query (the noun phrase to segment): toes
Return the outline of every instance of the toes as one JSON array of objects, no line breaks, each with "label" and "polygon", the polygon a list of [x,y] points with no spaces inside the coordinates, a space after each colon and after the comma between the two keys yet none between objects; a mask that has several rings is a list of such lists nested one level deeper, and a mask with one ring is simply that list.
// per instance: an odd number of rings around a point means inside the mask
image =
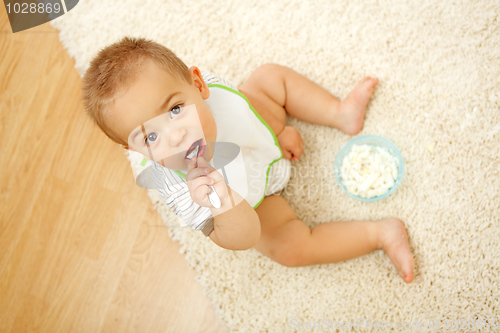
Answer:
[{"label": "toes", "polygon": [[404,276],[402,276],[403,280],[407,283],[411,283],[413,280],[414,279],[413,272],[411,272],[409,273]]},{"label": "toes", "polygon": [[367,76],[365,77],[359,82],[360,84],[368,82],[370,79],[371,81],[371,76]]},{"label": "toes", "polygon": [[379,80],[377,77],[365,76],[360,82],[360,84],[365,85],[368,87],[372,87],[376,86],[379,82]]},{"label": "toes", "polygon": [[414,278],[413,271],[412,269],[406,271],[406,274],[404,269],[400,269],[402,270],[398,270],[398,273],[401,278],[407,283],[408,283],[412,282]]},{"label": "toes", "polygon": [[411,283],[409,282],[413,281],[414,275],[414,266],[415,266],[413,257],[410,252],[408,260],[407,265],[403,271],[407,273],[404,274],[403,280],[407,283]]},{"label": "toes", "polygon": [[379,78],[371,78],[368,82],[370,88],[372,89],[377,85],[379,80],[377,79]]}]

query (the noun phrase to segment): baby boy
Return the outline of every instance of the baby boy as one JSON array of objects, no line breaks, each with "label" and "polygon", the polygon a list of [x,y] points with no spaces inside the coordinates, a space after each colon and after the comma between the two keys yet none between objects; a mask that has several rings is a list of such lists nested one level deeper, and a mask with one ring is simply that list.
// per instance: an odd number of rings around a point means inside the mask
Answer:
[{"label": "baby boy", "polygon": [[[286,114],[306,122],[334,127],[350,135],[355,135],[362,129],[366,106],[378,82],[378,78],[364,77],[342,102],[319,86],[291,69],[275,64],[261,65],[237,90],[230,82],[200,71],[195,65],[189,68],[167,48],[150,40],[125,37],[120,41],[105,48],[93,59],[83,79],[83,97],[86,110],[107,136],[124,147],[141,153],[153,163],[155,181],[165,203],[190,226],[205,233],[214,242],[225,249],[240,250],[254,248],[278,263],[291,267],[339,262],[360,256],[382,248],[390,258],[402,279],[409,284],[413,279],[414,263],[404,225],[399,219],[392,218],[376,221],[356,221],[323,223],[311,229],[299,219],[284,198],[275,192],[285,186],[289,176],[289,161],[300,159],[304,142],[296,129],[285,125]],[[217,159],[223,160],[224,142],[238,148],[230,159],[238,161],[236,169],[251,173],[250,165],[260,165],[254,175],[257,191],[247,190],[233,173],[217,166]]]}]

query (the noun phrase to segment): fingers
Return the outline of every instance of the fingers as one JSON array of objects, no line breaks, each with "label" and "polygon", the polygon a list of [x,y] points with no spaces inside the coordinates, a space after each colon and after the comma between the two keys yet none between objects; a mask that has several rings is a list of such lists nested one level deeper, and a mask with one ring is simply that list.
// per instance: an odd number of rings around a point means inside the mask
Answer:
[{"label": "fingers", "polygon": [[198,163],[198,167],[201,167],[209,169],[211,171],[213,171],[214,170],[210,164],[204,159],[205,158],[201,156],[197,158]]},{"label": "fingers", "polygon": [[194,157],[189,161],[188,166],[188,170],[187,168],[188,173],[195,169],[200,168],[205,169],[205,168],[209,170],[209,172],[213,171],[214,169],[204,158],[200,156],[201,157]]},{"label": "fingers", "polygon": [[[223,180],[222,175],[218,172],[202,157],[194,157],[188,164],[188,172],[186,175],[186,181],[190,181],[203,176],[207,176],[213,179],[217,182]],[[196,167],[196,163],[199,165]]]},{"label": "fingers", "polygon": [[188,173],[196,167],[197,158],[196,156],[192,158],[191,158],[188,164],[188,170],[187,168]]},{"label": "fingers", "polygon": [[302,142],[294,143],[290,142],[282,149],[283,153],[283,158],[288,159],[292,160],[290,161],[295,161],[299,159],[302,155],[303,149],[303,144]]},{"label": "fingers", "polygon": [[[208,196],[207,196],[210,191],[208,186],[214,184],[215,182],[212,178],[205,176],[200,176],[192,179],[188,181],[188,186],[190,195],[194,202],[201,206],[205,206],[209,205]],[[200,171],[200,170],[204,172],[204,168],[198,168],[193,170],[192,169],[190,176],[194,175],[194,173]],[[186,180],[188,178],[186,175]]]},{"label": "fingers", "polygon": [[202,157],[193,157],[188,164],[188,172],[186,175],[186,180],[188,184],[189,192],[192,199],[199,205],[205,207],[213,207],[207,195],[211,192],[209,186],[213,186],[216,190],[217,194],[222,202],[227,195],[226,184],[222,175],[218,172]]},{"label": "fingers", "polygon": [[294,128],[290,126],[285,126],[284,130],[280,134],[278,138],[279,143],[283,153],[283,158],[288,159],[294,161],[298,160],[301,156],[303,151],[304,143],[299,132]]},{"label": "fingers", "polygon": [[286,159],[290,160],[292,156],[290,152],[286,149],[282,149],[283,157],[285,159]]},{"label": "fingers", "polygon": [[210,164],[201,156],[197,157],[196,156],[192,158],[191,158],[188,164],[188,172],[197,167],[206,168],[212,171],[213,170],[214,170]]},{"label": "fingers", "polygon": [[210,172],[211,171],[207,168],[203,168],[200,167],[192,169],[186,175],[186,181],[188,182],[194,179],[199,177],[208,176]]},{"label": "fingers", "polygon": [[292,146],[291,152],[293,156],[292,155],[292,160],[297,160],[301,157],[303,149],[303,142],[301,145],[299,142],[299,144]]},{"label": "fingers", "polygon": [[219,182],[224,180],[222,175],[218,172],[202,157],[198,157],[198,167],[202,167],[205,168],[209,170],[208,176],[213,179],[216,181],[214,182]]},{"label": "fingers", "polygon": [[213,185],[215,182],[215,180],[209,177],[201,176],[203,177],[198,177],[193,179],[189,181],[189,186],[194,189],[195,192],[199,187],[201,187],[207,185]]},{"label": "fingers", "polygon": [[214,182],[213,179],[206,177],[200,177],[193,181],[191,185],[192,191],[189,192],[192,198],[198,205],[206,207],[212,207],[208,195],[211,191],[208,185],[213,185]]}]

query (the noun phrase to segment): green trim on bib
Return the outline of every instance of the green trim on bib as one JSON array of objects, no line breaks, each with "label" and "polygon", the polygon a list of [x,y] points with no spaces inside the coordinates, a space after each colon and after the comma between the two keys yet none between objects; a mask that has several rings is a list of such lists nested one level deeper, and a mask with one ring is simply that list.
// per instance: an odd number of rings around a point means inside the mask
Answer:
[{"label": "green trim on bib", "polygon": [[238,95],[244,99],[248,104],[250,108],[254,113],[254,114],[261,122],[261,123],[265,125],[272,135],[274,139],[275,144],[278,148],[280,152],[280,157],[269,164],[269,166],[266,175],[266,182],[264,191],[264,195],[260,201],[252,208],[256,209],[261,203],[265,197],[265,194],[267,190],[268,182],[268,178],[270,170],[273,164],[279,161],[283,156],[281,148],[279,145],[278,140],[275,134],[265,120],[261,116],[253,107],[245,96],[240,92],[223,85],[217,84],[209,84],[208,87],[212,87],[221,88]]},{"label": "green trim on bib", "polygon": [[185,174],[182,172],[178,170],[173,170],[176,174],[185,180],[186,178],[186,174]]}]

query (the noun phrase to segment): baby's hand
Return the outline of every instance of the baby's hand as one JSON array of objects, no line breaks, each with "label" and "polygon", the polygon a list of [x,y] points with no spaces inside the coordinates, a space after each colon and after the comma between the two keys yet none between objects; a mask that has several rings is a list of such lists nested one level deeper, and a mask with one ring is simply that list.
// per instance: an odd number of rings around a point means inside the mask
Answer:
[{"label": "baby's hand", "polygon": [[[227,196],[227,187],[223,177],[216,171],[212,167],[203,157],[193,157],[188,164],[188,172],[186,175],[186,179],[190,195],[194,202],[198,204],[199,206],[213,208],[208,197],[210,190],[209,185],[214,187],[222,203]],[[199,167],[195,167],[197,162]]]},{"label": "baby's hand", "polygon": [[282,132],[277,136],[278,142],[283,152],[283,157],[292,161],[296,161],[301,157],[303,149],[304,144],[300,134],[294,127],[289,126],[285,126]]}]

